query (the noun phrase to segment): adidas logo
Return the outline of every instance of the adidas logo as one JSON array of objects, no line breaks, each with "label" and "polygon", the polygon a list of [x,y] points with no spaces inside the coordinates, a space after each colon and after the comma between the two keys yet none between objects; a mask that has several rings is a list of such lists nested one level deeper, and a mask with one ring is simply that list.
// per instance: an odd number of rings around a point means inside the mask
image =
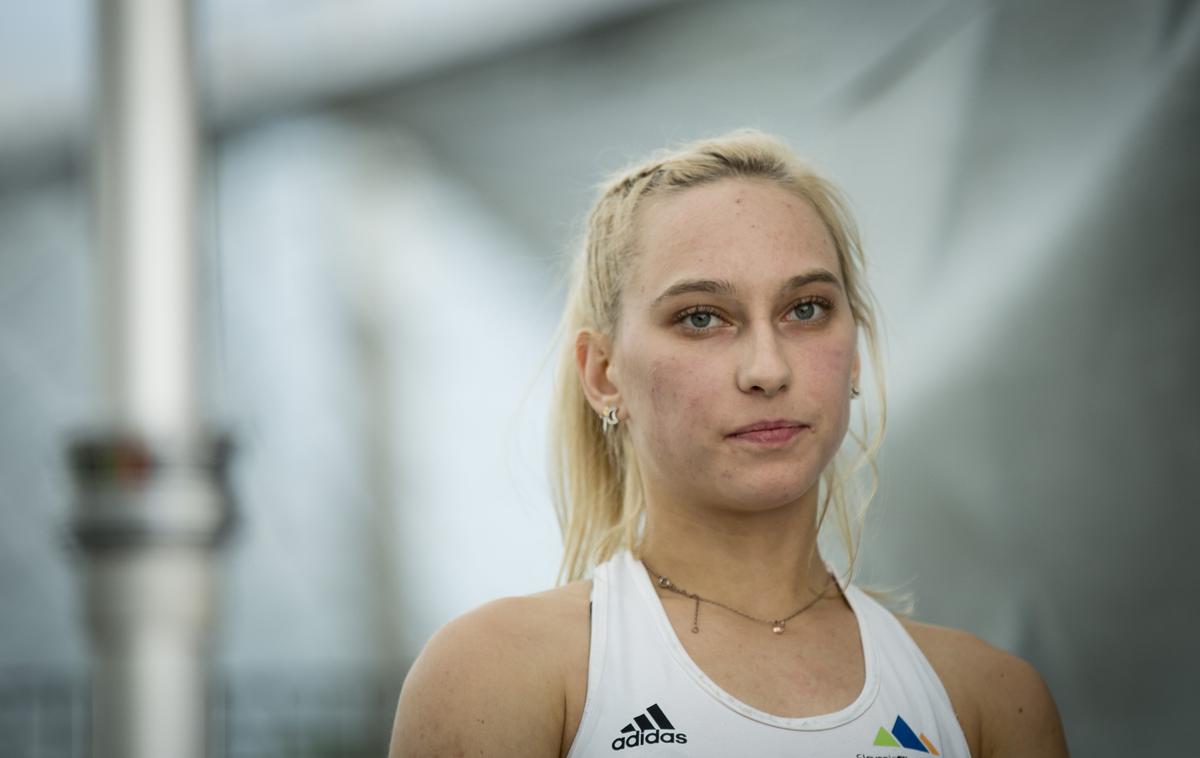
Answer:
[{"label": "adidas logo", "polygon": [[653,704],[647,708],[645,713],[635,716],[632,721],[621,729],[622,736],[616,737],[611,744],[614,751],[646,745],[664,743],[683,744],[687,742],[687,735],[676,730],[658,704]]}]

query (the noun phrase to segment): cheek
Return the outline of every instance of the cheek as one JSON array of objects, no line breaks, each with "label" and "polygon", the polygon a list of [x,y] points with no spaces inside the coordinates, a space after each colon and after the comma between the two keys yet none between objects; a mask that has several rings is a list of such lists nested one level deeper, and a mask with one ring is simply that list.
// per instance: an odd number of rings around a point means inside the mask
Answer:
[{"label": "cheek", "polygon": [[833,454],[841,444],[849,426],[851,407],[850,391],[856,347],[851,340],[812,345],[813,350],[807,354],[808,370],[796,378],[805,386],[809,401],[812,405],[813,417],[827,442],[829,455]]},{"label": "cheek", "polygon": [[648,374],[650,379],[650,401],[651,411],[657,418],[666,420],[702,407],[704,401],[697,392],[694,372],[681,361],[666,359],[653,363]]},{"label": "cheek", "polygon": [[652,363],[647,374],[649,381],[648,434],[659,443],[670,443],[672,439],[703,420],[707,409],[712,408],[713,400],[711,390],[715,386],[713,378],[705,374],[705,366],[677,359],[665,358]]},{"label": "cheek", "polygon": [[810,344],[799,364],[804,367],[802,375],[803,383],[824,395],[837,396],[844,389],[848,394],[855,355],[855,346],[852,340],[830,341]]},{"label": "cheek", "polygon": [[649,383],[635,435],[639,440],[639,455],[644,471],[655,477],[695,477],[703,470],[703,456],[698,454],[697,446],[705,438],[704,431],[711,425],[708,419],[714,404],[712,388],[716,387],[714,377],[703,374],[705,367],[681,359],[662,358],[653,362],[646,373]]}]

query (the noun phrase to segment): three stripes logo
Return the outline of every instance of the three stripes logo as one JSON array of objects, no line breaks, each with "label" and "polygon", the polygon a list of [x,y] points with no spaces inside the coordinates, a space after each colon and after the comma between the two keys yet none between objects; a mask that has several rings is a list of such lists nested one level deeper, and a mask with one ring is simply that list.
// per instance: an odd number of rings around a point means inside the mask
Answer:
[{"label": "three stripes logo", "polygon": [[651,704],[645,712],[634,717],[632,721],[621,729],[622,734],[614,739],[611,744],[614,751],[646,745],[664,743],[686,744],[688,736],[675,728],[658,704]]},{"label": "three stripes logo", "polygon": [[873,744],[877,746],[905,747],[918,752],[939,756],[940,754],[934,745],[923,733],[917,734],[901,716],[897,715],[895,722],[890,732],[883,727],[879,728]]}]

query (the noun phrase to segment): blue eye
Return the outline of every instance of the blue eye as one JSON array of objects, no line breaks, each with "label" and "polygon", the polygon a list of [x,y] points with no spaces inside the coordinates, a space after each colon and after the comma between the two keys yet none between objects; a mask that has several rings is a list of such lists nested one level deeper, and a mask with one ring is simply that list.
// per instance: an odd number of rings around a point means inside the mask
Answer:
[{"label": "blue eye", "polygon": [[720,318],[716,312],[703,306],[697,306],[682,313],[676,318],[676,322],[680,324],[688,331],[698,333],[713,331],[707,327],[713,326],[713,321]]},{"label": "blue eye", "polygon": [[[805,322],[816,322],[826,320],[830,315],[833,306],[831,302],[824,298],[816,296],[812,296],[804,299],[793,306],[791,312],[798,316],[797,320]],[[819,316],[814,312],[814,308],[819,308],[821,312]]]},{"label": "blue eye", "polygon": [[814,302],[802,302],[793,307],[793,312],[801,316],[800,320],[811,320],[815,317],[814,308],[820,305]]}]

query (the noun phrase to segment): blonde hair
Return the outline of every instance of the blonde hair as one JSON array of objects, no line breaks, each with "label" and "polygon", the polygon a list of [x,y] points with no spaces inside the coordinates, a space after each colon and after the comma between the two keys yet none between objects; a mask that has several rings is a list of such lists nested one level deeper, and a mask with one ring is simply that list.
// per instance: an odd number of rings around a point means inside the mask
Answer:
[{"label": "blonde hair", "polygon": [[[624,424],[604,434],[600,418],[584,396],[575,360],[574,336],[584,328],[616,337],[622,296],[636,253],[635,218],[649,199],[731,177],[756,178],[772,182],[811,202],[833,237],[852,317],[864,334],[874,370],[879,414],[874,439],[865,443],[868,427],[864,416],[861,436],[849,429],[861,452],[851,463],[840,462],[841,452],[828,464],[820,479],[826,490],[817,513],[819,533],[825,531],[830,512],[847,557],[846,577],[853,576],[866,508],[877,490],[878,474],[875,458],[886,425],[886,395],[881,368],[875,301],[864,280],[865,265],[855,225],[839,190],[800,161],[782,141],[755,130],[740,130],[723,136],[695,142],[618,172],[601,185],[600,197],[589,214],[583,244],[571,267],[566,304],[557,337],[562,342],[550,423],[550,471],[552,494],[565,545],[558,580],[577,580],[622,548],[639,551],[646,507],[639,466]],[[855,508],[849,494],[851,478],[865,463],[871,468],[872,483]]]}]

